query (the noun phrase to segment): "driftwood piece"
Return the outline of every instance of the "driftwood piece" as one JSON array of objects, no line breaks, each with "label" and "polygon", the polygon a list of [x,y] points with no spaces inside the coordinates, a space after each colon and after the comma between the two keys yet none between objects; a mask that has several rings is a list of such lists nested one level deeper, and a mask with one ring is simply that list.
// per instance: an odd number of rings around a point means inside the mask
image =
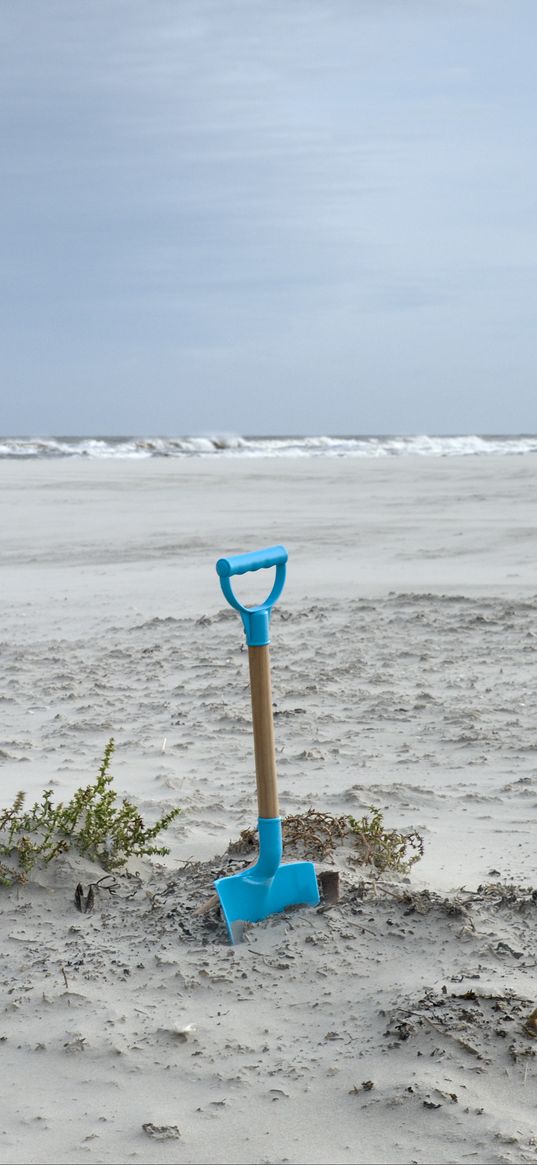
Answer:
[{"label": "driftwood piece", "polygon": [[193,916],[196,917],[203,916],[209,913],[218,907],[219,903],[218,895],[214,893],[204,902],[199,905],[193,912]]},{"label": "driftwood piece", "polygon": [[340,899],[340,893],[339,872],[336,870],[323,870],[318,875],[318,881],[321,897],[325,905],[334,905],[338,903]]}]

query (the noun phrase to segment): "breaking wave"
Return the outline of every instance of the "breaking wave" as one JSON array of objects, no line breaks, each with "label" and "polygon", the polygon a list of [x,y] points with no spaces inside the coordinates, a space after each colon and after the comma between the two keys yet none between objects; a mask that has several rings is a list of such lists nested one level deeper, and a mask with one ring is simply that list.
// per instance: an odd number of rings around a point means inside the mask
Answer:
[{"label": "breaking wave", "polygon": [[347,457],[377,458],[405,456],[437,457],[499,455],[520,455],[537,452],[537,435],[480,436],[476,435],[444,436],[389,436],[247,437],[231,435],[213,436],[183,437],[102,437],[0,438],[0,459],[104,458],[135,459],[158,457],[184,458],[195,457]]}]

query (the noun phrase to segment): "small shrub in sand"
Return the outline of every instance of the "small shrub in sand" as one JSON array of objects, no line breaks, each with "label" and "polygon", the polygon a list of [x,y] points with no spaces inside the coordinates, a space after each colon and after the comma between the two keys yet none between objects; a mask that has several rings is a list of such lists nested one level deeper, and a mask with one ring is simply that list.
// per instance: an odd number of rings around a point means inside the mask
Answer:
[{"label": "small shrub in sand", "polygon": [[119,802],[110,771],[111,758],[114,750],[114,739],[109,739],[95,783],[77,790],[70,801],[54,805],[52,789],[46,789],[31,809],[25,810],[25,793],[19,792],[10,808],[0,812],[0,884],[24,883],[36,863],[48,864],[59,855],[71,850],[99,863],[105,870],[115,870],[124,865],[130,856],[167,855],[169,848],[153,844],[156,838],[182,812],[178,807],[163,815],[153,826],[147,827],[135,806],[125,798]]},{"label": "small shrub in sand", "polygon": [[424,854],[423,838],[416,832],[403,833],[385,826],[382,812],[377,808],[371,807],[369,814],[358,820],[351,816],[348,818],[350,829],[359,848],[361,861],[374,867],[379,872],[390,870],[401,873],[407,872]]},{"label": "small shrub in sand", "polygon": [[[423,838],[415,831],[405,833],[386,827],[381,809],[371,807],[370,812],[359,819],[347,815],[337,816],[310,808],[306,813],[288,816],[282,819],[282,829],[285,852],[320,860],[329,858],[341,842],[350,841],[352,846],[351,861],[370,866],[379,873],[389,870],[398,873],[405,873],[423,856]],[[242,831],[238,840],[229,844],[228,852],[246,854],[256,851],[258,843],[256,829],[247,829]]]}]

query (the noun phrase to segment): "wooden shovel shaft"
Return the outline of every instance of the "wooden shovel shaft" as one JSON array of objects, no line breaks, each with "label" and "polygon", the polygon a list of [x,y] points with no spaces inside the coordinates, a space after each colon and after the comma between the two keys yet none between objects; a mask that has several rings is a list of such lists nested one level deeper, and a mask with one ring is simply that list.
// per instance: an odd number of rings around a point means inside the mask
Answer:
[{"label": "wooden shovel shaft", "polygon": [[248,647],[254,740],[257,791],[259,816],[263,818],[274,818],[279,816],[278,796],[275,753],[269,647],[265,645]]}]

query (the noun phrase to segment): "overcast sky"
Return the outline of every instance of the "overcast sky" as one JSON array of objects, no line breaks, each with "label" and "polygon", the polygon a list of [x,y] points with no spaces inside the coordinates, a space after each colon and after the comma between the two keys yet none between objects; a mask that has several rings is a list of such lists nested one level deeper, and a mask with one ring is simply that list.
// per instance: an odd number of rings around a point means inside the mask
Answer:
[{"label": "overcast sky", "polygon": [[368,433],[537,431],[537,2],[529,0],[0,0],[0,138],[2,142],[0,296],[0,430],[3,434]]}]

